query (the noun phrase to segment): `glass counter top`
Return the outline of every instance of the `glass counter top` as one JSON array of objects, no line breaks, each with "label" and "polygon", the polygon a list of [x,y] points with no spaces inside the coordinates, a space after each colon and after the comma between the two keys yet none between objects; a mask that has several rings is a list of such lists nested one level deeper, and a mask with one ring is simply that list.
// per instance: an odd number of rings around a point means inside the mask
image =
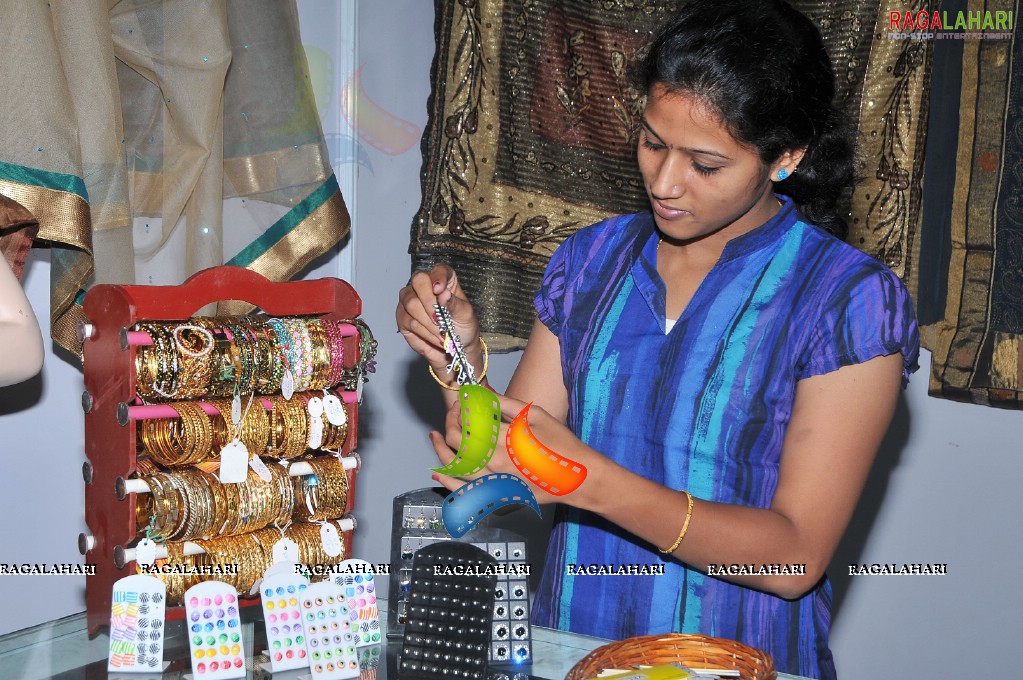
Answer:
[{"label": "glass counter top", "polygon": [[[0,677],[4,680],[42,680],[53,678],[60,680],[128,680],[183,679],[192,677],[188,659],[188,645],[183,620],[168,621],[165,642],[165,669],[162,674],[116,673],[106,671],[109,639],[105,631],[90,639],[87,633],[85,617],[82,613],[16,632],[0,637]],[[489,678],[493,680],[560,680],[584,655],[609,641],[533,626],[533,663],[526,666],[491,666]],[[273,673],[259,665],[268,659],[259,655],[266,645],[259,607],[247,607],[243,612],[243,638],[247,647],[248,670],[246,677],[255,680],[299,680],[310,675],[308,669]],[[371,668],[363,668],[361,680],[384,680],[398,677],[394,671],[400,640],[392,639],[365,649]],[[779,680],[802,680],[794,676],[778,674]]]}]

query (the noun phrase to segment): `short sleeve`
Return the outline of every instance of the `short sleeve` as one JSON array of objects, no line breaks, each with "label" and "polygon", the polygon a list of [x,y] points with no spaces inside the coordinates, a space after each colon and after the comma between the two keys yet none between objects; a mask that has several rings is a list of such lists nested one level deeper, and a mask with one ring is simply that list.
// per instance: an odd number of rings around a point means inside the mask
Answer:
[{"label": "short sleeve", "polygon": [[566,241],[553,254],[544,273],[540,287],[534,296],[534,306],[542,323],[546,326],[557,336],[561,336],[561,331],[567,315],[565,309],[565,292],[567,261],[570,242]]},{"label": "short sleeve", "polygon": [[852,278],[853,280],[834,291],[823,309],[797,366],[798,379],[830,372],[847,365],[858,364],[879,356],[901,353],[903,357],[903,387],[907,384],[910,374],[918,369],[919,335],[913,303],[904,285],[891,270],[880,265]]}]

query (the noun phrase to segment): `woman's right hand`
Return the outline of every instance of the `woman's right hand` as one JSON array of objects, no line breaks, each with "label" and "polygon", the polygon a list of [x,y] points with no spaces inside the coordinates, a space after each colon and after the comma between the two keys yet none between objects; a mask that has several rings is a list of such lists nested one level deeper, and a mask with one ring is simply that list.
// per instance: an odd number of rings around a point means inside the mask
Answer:
[{"label": "woman's right hand", "polygon": [[444,377],[446,365],[451,361],[444,350],[443,337],[435,317],[434,304],[439,303],[447,308],[455,325],[455,330],[479,376],[482,368],[482,349],[479,341],[479,325],[475,312],[460,285],[455,271],[447,265],[440,264],[427,271],[418,271],[413,274],[409,282],[399,293],[399,301],[396,311],[397,328],[412,349],[427,359],[438,376]]}]

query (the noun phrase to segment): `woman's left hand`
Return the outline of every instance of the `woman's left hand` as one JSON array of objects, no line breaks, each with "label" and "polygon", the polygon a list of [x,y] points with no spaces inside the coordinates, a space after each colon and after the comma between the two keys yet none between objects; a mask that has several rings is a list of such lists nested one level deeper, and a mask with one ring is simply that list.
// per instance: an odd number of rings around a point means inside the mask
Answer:
[{"label": "woman's left hand", "polygon": [[[605,457],[579,440],[571,430],[542,408],[507,396],[497,394],[501,407],[502,418],[496,449],[487,466],[475,474],[464,478],[436,474],[434,479],[453,492],[470,480],[489,474],[502,473],[515,475],[524,481],[534,493],[538,503],[560,502],[579,507],[585,507],[587,484],[586,480],[575,490],[560,496],[551,494],[523,475],[513,463],[507,445],[507,435],[511,422],[528,406],[528,425],[534,439],[556,454],[569,459],[580,466],[588,481],[594,469]],[[461,415],[457,400],[448,411],[445,426],[446,435],[435,431],[430,433],[431,442],[442,464],[447,465],[455,458],[462,439]]]}]

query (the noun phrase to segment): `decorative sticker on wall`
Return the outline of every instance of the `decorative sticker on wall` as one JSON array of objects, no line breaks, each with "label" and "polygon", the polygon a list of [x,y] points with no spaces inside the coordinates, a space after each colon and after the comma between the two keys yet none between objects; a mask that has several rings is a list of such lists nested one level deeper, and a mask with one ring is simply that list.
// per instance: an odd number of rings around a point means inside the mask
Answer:
[{"label": "decorative sticker on wall", "polygon": [[367,93],[362,83],[363,66],[360,66],[348,81],[341,99],[341,112],[343,117],[355,131],[359,139],[387,155],[398,156],[408,151],[419,142],[422,132],[420,127],[389,112],[372,100]]}]

